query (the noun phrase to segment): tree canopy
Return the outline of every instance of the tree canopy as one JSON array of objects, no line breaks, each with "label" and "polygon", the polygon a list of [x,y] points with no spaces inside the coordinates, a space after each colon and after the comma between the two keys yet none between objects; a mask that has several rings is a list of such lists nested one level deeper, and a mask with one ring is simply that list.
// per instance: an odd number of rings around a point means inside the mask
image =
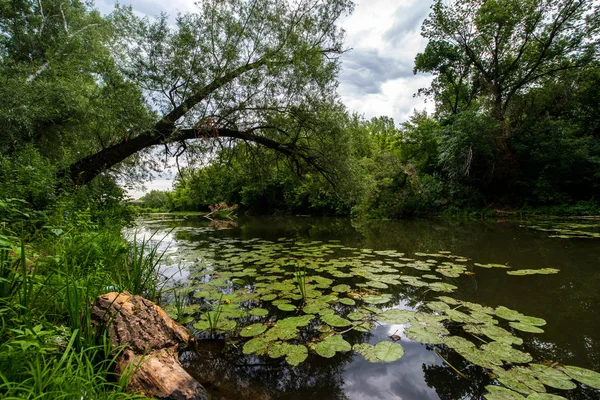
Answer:
[{"label": "tree canopy", "polygon": [[305,139],[316,132],[311,128],[310,115],[321,106],[335,101],[335,78],[339,68],[339,57],[343,52],[343,32],[336,24],[338,17],[352,10],[352,2],[347,0],[258,1],[214,0],[199,3],[197,12],[177,15],[173,26],[165,14],[155,19],[137,17],[131,8],[118,6],[106,19],[78,0],[62,5],[52,1],[11,0],[2,4],[1,73],[8,83],[3,89],[2,117],[10,132],[1,143],[6,151],[30,143],[46,151],[45,144],[61,143],[56,158],[64,157],[62,172],[77,184],[86,183],[102,172],[153,146],[162,145],[173,155],[206,148],[201,139],[226,138],[255,143],[281,152],[303,163],[325,168],[317,162],[318,149],[310,149]]}]

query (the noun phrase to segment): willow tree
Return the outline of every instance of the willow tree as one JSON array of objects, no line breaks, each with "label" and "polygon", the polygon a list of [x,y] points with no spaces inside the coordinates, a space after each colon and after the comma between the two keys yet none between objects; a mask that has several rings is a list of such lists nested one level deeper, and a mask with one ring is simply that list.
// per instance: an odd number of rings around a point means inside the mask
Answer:
[{"label": "willow tree", "polygon": [[5,130],[0,140],[0,153],[13,153],[29,143],[58,164],[61,174],[76,184],[84,184],[100,174],[144,154],[155,155],[157,145],[174,156],[206,149],[209,142],[244,141],[257,148],[264,147],[280,152],[301,165],[309,164],[323,171],[327,167],[320,156],[324,149],[318,145],[330,132],[324,132],[314,120],[317,110],[337,102],[336,77],[343,48],[343,32],[336,24],[339,17],[352,11],[351,0],[209,0],[198,2],[196,12],[178,14],[174,20],[165,15],[154,18],[139,18],[131,8],[118,6],[104,18],[86,2],[75,0],[64,2],[52,0],[7,0],[0,2],[0,76],[3,80],[1,88],[0,119]]},{"label": "willow tree", "polygon": [[100,173],[139,152],[153,146],[164,145],[176,156],[199,147],[203,140],[226,139],[242,140],[276,150],[300,162],[310,164],[324,171],[325,166],[318,161],[318,149],[311,148],[310,136],[316,133],[305,122],[321,104],[335,102],[335,90],[343,33],[336,25],[337,18],[353,9],[349,0],[301,0],[292,2],[284,0],[211,0],[199,2],[197,12],[177,15],[175,25],[170,25],[166,14],[155,20],[137,18],[130,8],[117,7],[108,19],[116,31],[115,40],[110,47],[121,73],[143,91],[148,107],[158,114],[151,125],[125,126],[121,136],[97,151],[89,154],[72,164],[66,172],[76,184],[86,183]]}]

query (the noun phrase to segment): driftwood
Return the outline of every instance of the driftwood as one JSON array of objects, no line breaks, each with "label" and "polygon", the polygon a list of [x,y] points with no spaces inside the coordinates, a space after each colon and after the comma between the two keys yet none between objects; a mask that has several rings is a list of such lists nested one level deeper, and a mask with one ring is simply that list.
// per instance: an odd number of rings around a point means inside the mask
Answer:
[{"label": "driftwood", "polygon": [[146,299],[125,293],[112,292],[98,297],[92,311],[92,320],[106,328],[114,346],[124,347],[117,360],[117,374],[131,374],[127,390],[132,393],[137,393],[153,398],[179,400],[205,400],[209,398],[206,390],[183,369],[178,359],[178,347],[188,341],[189,333],[174,321],[158,306]]}]

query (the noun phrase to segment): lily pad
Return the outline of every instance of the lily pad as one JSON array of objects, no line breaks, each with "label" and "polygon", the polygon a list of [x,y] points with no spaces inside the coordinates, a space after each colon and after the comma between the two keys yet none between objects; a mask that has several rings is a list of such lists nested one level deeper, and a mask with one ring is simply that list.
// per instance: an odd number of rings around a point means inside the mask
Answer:
[{"label": "lily pad", "polygon": [[518,393],[512,390],[498,386],[487,385],[485,390],[488,390],[488,393],[484,395],[485,399],[490,400],[524,400],[525,397]]},{"label": "lily pad", "polygon": [[531,354],[523,352],[514,348],[510,345],[506,343],[498,342],[491,342],[480,347],[483,351],[492,353],[496,355],[506,362],[517,363],[526,363],[532,360]]},{"label": "lily pad", "polygon": [[304,361],[305,361],[308,355],[308,349],[303,345],[291,345],[287,350],[286,358],[286,362],[291,365],[294,366],[298,365]]},{"label": "lily pad", "polygon": [[400,344],[394,343],[387,341],[377,343],[374,347],[374,353],[378,360],[382,362],[392,362],[397,360],[401,358],[404,354],[404,350]]},{"label": "lily pad", "polygon": [[562,369],[566,374],[575,380],[582,383],[595,389],[600,389],[600,373],[591,370],[578,367],[574,366],[564,366]]},{"label": "lily pad", "polygon": [[577,388],[576,384],[572,382],[570,377],[564,373],[555,368],[540,364],[530,364],[529,369],[534,376],[542,383],[547,386],[558,389],[567,390],[571,390]]},{"label": "lily pad", "polygon": [[314,348],[317,353],[321,356],[326,358],[330,358],[334,356],[336,352],[343,352],[351,350],[352,346],[348,342],[343,339],[341,335],[335,335],[327,338],[321,342],[317,343]]},{"label": "lily pad", "polygon": [[266,331],[267,327],[263,324],[253,324],[243,328],[240,332],[240,335],[244,337],[252,337],[260,334]]},{"label": "lily pad", "polygon": [[264,316],[268,315],[269,311],[263,308],[255,308],[249,311],[250,316],[251,315],[261,317],[259,316]]},{"label": "lily pad", "polygon": [[263,337],[255,337],[244,344],[243,349],[243,354],[256,354],[260,355],[265,353],[269,345],[269,341]]},{"label": "lily pad", "polygon": [[377,315],[377,319],[382,322],[390,324],[404,324],[409,322],[413,316],[414,312],[406,310],[395,309],[391,309],[381,313]]},{"label": "lily pad", "polygon": [[331,326],[338,327],[343,327],[351,325],[352,323],[348,320],[335,314],[330,314],[328,315],[322,315],[321,318],[322,321]]},{"label": "lily pad", "polygon": [[559,269],[549,268],[544,268],[540,269],[526,269],[511,271],[507,271],[507,274],[517,276],[531,275],[540,274],[542,275],[555,274],[561,271]]},{"label": "lily pad", "polygon": [[297,309],[295,305],[285,303],[283,304],[276,305],[278,306],[276,307],[282,311],[284,311],[289,312],[294,311]]},{"label": "lily pad", "polygon": [[514,328],[521,331],[533,333],[542,333],[545,331],[544,330],[536,326],[519,322],[510,322],[509,325]]}]

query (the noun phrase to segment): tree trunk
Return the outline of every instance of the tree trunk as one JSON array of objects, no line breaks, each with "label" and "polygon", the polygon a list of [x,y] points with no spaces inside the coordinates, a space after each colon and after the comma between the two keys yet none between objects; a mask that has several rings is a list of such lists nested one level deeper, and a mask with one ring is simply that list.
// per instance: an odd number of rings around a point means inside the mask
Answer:
[{"label": "tree trunk", "polygon": [[209,397],[205,389],[184,370],[178,360],[178,347],[188,341],[190,334],[173,320],[159,307],[144,298],[124,293],[112,292],[98,297],[92,311],[93,322],[106,328],[113,346],[126,348],[117,357],[116,373],[129,375],[128,392],[141,394],[150,398],[181,400],[207,400]]}]

